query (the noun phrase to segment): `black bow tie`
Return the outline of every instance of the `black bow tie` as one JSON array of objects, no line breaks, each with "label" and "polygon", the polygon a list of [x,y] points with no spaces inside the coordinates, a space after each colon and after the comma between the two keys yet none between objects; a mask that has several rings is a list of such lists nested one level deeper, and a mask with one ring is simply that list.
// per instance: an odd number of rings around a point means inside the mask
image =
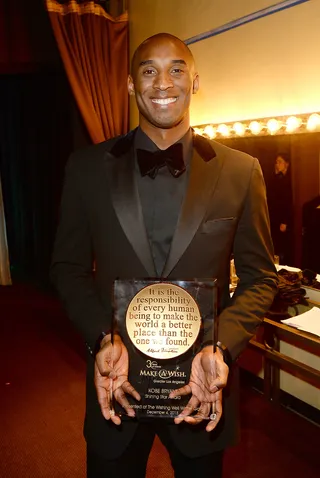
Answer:
[{"label": "black bow tie", "polygon": [[167,166],[169,170],[174,177],[180,176],[185,170],[185,166],[183,158],[183,148],[181,143],[177,143],[164,150],[159,150],[152,152],[145,150],[141,149],[137,149],[137,159],[141,175],[144,176],[149,175],[153,179],[155,178],[160,168]]}]

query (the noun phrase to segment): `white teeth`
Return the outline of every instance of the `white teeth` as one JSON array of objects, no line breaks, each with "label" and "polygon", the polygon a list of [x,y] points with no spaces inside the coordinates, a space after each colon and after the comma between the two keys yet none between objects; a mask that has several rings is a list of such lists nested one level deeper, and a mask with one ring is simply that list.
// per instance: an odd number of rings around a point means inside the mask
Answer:
[{"label": "white teeth", "polygon": [[151,100],[153,101],[151,102],[163,105],[166,105],[174,102],[178,99],[176,98],[171,98],[157,99],[155,98]]}]

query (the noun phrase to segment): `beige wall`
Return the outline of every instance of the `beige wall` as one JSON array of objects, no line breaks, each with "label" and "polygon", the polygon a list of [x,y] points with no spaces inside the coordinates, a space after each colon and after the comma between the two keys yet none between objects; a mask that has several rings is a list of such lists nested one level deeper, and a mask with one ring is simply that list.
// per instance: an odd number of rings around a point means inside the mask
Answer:
[{"label": "beige wall", "polygon": [[[201,83],[201,90],[193,99],[191,114],[191,121],[193,125],[211,122],[215,123],[219,122],[307,112],[320,111],[320,61],[319,56],[320,34],[319,22],[320,14],[320,0],[312,0],[306,3],[258,20],[212,38],[191,45],[200,75]],[[274,0],[206,0],[130,0],[129,5],[130,33],[130,46],[131,54],[143,39],[158,32],[166,31],[185,39],[212,29],[228,22],[276,3]],[[137,125],[137,113],[133,104],[131,110],[131,126]]]}]

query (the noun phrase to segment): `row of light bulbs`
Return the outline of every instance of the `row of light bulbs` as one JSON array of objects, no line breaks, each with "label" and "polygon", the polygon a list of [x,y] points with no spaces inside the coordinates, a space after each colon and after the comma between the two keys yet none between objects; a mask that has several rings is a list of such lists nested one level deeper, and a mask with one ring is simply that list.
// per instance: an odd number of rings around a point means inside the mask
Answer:
[{"label": "row of light bulbs", "polygon": [[198,135],[204,135],[212,139],[219,135],[224,137],[237,136],[243,136],[271,134],[271,135],[278,134],[299,132],[306,131],[312,132],[320,130],[320,114],[316,113],[308,115],[294,116],[290,116],[285,119],[282,117],[279,119],[274,118],[263,120],[254,120],[249,123],[237,122],[233,124],[223,124],[215,125],[209,124],[193,128]]}]

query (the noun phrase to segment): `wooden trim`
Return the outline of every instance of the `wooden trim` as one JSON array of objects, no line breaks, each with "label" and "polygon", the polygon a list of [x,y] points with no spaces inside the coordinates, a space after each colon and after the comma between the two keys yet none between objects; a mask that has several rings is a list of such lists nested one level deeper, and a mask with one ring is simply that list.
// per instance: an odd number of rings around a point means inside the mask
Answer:
[{"label": "wooden trim", "polygon": [[254,340],[250,341],[250,347],[261,352],[264,356],[266,360],[283,367],[287,371],[288,371],[293,375],[312,384],[316,381],[320,383],[320,371],[303,363],[296,360],[277,351],[267,349],[264,344],[262,344]]},{"label": "wooden trim", "polygon": [[280,322],[274,321],[275,320],[264,318],[263,324],[267,326],[267,328],[275,328],[277,337],[281,339],[284,338],[293,339],[301,345],[305,346],[309,349],[314,349],[315,353],[319,354],[320,346],[320,337],[314,335],[284,324]]}]

